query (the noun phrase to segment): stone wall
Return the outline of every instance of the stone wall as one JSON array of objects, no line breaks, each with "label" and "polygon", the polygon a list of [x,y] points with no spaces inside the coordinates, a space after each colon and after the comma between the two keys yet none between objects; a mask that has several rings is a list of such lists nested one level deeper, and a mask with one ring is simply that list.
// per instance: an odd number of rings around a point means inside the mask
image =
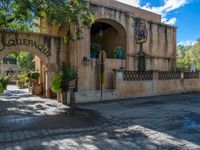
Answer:
[{"label": "stone wall", "polygon": [[158,72],[153,72],[153,79],[151,80],[133,80],[125,81],[123,77],[123,71],[117,71],[116,74],[116,89],[115,93],[118,98],[127,98],[143,96],[150,96],[159,95],[174,94],[188,92],[200,92],[200,78],[199,74],[197,79],[196,77],[193,79],[185,79],[183,74],[181,79],[158,79]]}]

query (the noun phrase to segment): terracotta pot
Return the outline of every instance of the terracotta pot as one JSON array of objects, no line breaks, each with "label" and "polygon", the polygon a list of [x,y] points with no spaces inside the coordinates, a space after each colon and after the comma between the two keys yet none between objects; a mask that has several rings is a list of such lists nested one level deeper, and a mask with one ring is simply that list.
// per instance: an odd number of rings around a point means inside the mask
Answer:
[{"label": "terracotta pot", "polygon": [[30,79],[31,84],[38,84],[38,79]]},{"label": "terracotta pot", "polygon": [[47,98],[51,98],[52,97],[52,93],[50,89],[46,90],[46,94],[45,92]]},{"label": "terracotta pot", "polygon": [[42,95],[43,93],[43,85],[41,84],[33,84],[33,88],[32,86],[33,90],[33,94],[36,95]]}]

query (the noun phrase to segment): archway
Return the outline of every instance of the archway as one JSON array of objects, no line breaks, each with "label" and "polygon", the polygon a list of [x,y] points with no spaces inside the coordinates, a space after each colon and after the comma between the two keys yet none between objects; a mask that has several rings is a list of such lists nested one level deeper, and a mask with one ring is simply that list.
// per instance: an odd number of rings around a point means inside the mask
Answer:
[{"label": "archway", "polygon": [[[0,58],[3,58],[9,54],[20,50],[22,51],[26,51],[30,52],[34,55],[38,56],[38,62],[39,69],[38,69],[43,75],[45,94],[47,97],[51,97],[51,84],[52,80],[56,73],[58,73],[60,68],[60,65],[62,61],[66,61],[67,56],[66,58],[67,53],[65,53],[66,51],[66,46],[63,41],[61,37],[53,36],[50,35],[31,32],[23,32],[4,30],[0,30]],[[43,74],[42,72],[43,69]]]},{"label": "archway", "polygon": [[[36,95],[41,95],[45,94],[46,90],[46,73],[47,65],[42,58],[34,53],[27,51],[23,51],[15,49],[17,50],[15,52],[11,52],[7,55],[5,54],[0,56],[0,74],[1,78],[8,79],[10,84],[15,84],[20,89],[24,89],[28,88],[30,92]],[[30,77],[32,76],[31,75],[36,77]],[[34,78],[34,83],[33,81]]]},{"label": "archway", "polygon": [[119,57],[122,59],[126,58],[125,57],[126,45],[126,32],[123,26],[119,23],[113,20],[109,19],[99,19],[95,21],[91,28],[91,56],[92,58],[96,58],[98,56],[93,52],[97,51],[98,48],[102,50],[105,50],[107,54],[107,58],[118,58],[116,55],[116,49],[120,47],[122,50],[123,48],[123,56]]},{"label": "archway", "polygon": [[90,34],[91,48],[90,52],[93,62],[97,62],[92,67],[93,74],[94,76],[92,80],[95,81],[92,83],[94,86],[94,82],[95,82],[94,90],[99,90],[100,88],[99,75],[99,68],[100,68],[99,64],[96,60],[98,57],[99,51],[104,50],[105,50],[107,57],[106,61],[105,62],[105,67],[104,78],[105,80],[104,85],[104,89],[114,89],[114,74],[113,69],[121,69],[125,67],[125,63],[126,49],[126,40],[127,36],[126,31],[123,25],[116,21],[111,19],[101,18],[103,19],[97,19],[93,25],[91,27]]}]

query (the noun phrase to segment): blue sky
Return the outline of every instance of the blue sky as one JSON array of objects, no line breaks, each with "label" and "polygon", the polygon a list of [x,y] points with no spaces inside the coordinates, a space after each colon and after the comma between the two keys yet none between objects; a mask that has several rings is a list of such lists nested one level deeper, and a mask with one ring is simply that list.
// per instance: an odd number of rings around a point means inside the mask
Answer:
[{"label": "blue sky", "polygon": [[162,17],[162,22],[173,25],[177,26],[177,43],[186,44],[184,45],[193,44],[199,37],[200,39],[200,0],[116,0],[118,1],[132,5],[138,7],[157,13],[161,15]]}]

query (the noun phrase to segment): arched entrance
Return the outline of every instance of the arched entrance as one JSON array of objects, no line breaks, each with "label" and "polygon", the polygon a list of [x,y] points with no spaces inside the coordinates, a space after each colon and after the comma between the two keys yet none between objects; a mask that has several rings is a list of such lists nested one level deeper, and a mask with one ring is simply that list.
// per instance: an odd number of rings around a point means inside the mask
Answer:
[{"label": "arched entrance", "polygon": [[35,57],[35,58],[37,70],[39,71],[41,75],[40,80],[42,80],[45,91],[45,95],[50,98],[51,88],[51,82],[55,74],[59,72],[61,62],[66,60],[66,55],[65,51],[66,49],[65,45],[61,39],[61,37],[57,37],[44,34],[25,32],[16,32],[4,30],[0,30],[0,58],[3,58],[9,54],[14,52],[21,51],[26,51],[30,52],[37,57]]},{"label": "arched entrance", "polygon": [[[113,69],[121,69],[125,67],[126,46],[126,31],[123,26],[118,22],[114,20],[110,19],[103,18],[101,19],[97,19],[93,25],[92,26],[90,32],[91,49],[90,51],[91,57],[94,61],[98,58],[98,54],[100,50],[105,50],[107,55],[107,59],[105,63],[105,84],[104,89],[113,89],[114,87],[114,74]],[[100,85],[99,84],[99,66],[97,60],[94,66],[94,75],[96,86],[95,85],[95,90],[99,90]]]},{"label": "arched entrance", "polygon": [[[126,32],[122,25],[119,23],[113,20],[109,19],[99,19],[95,21],[91,28],[91,57],[94,57],[94,51],[93,46],[98,46],[102,49],[100,50],[105,50],[107,54],[107,58],[116,58],[116,52],[115,54],[116,49],[120,47],[124,50],[124,54],[125,54],[126,48]],[[124,59],[125,57],[125,56],[121,58]]]}]

